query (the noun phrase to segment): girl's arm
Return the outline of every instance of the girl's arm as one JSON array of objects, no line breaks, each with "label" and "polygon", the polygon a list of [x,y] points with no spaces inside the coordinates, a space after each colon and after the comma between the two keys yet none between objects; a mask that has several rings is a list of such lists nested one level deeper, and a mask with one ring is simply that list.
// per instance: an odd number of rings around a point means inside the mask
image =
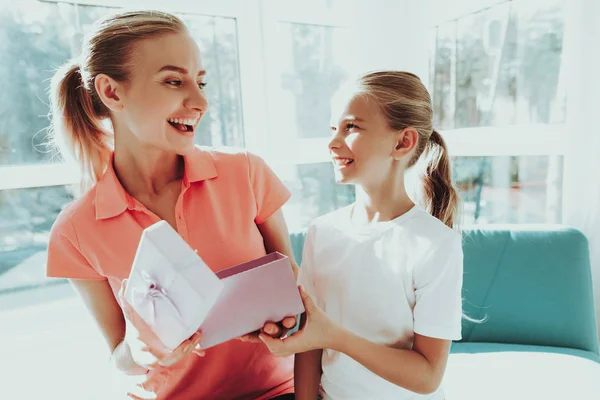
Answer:
[{"label": "girl's arm", "polygon": [[332,349],[343,353],[354,359],[372,372],[396,385],[420,394],[429,394],[435,392],[441,383],[447,363],[451,342],[450,340],[437,339],[415,334],[413,349],[411,350],[393,348],[371,342],[346,330],[340,330],[338,338],[331,343]]},{"label": "girl's arm", "polygon": [[451,341],[442,339],[437,339],[415,334],[413,350],[398,349],[371,342],[348,331],[338,324],[332,321],[316,304],[306,291],[301,286],[300,291],[305,306],[307,322],[304,329],[284,339],[276,339],[264,334],[258,336],[267,345],[272,353],[283,357],[308,351],[320,349],[329,349],[343,353],[354,359],[374,373],[392,383],[411,391],[422,394],[433,393],[440,384],[446,367]]},{"label": "girl's arm", "polygon": [[314,400],[318,398],[319,389],[322,372],[322,367],[321,363],[323,350],[313,350],[295,355],[295,366],[294,370],[295,388],[295,398],[298,400]]}]

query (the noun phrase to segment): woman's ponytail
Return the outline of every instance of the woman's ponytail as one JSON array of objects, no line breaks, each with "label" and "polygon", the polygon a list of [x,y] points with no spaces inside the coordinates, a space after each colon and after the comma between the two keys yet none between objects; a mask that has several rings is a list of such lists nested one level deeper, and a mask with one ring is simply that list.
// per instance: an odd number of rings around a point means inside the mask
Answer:
[{"label": "woman's ponytail", "polygon": [[52,78],[50,91],[52,123],[51,127],[52,141],[65,157],[74,159],[80,165],[82,192],[101,178],[110,160],[113,144],[113,134],[102,127],[102,120],[108,117],[108,112],[100,101],[94,101],[90,92],[83,81],[80,67],[77,62],[71,62],[61,67]]}]

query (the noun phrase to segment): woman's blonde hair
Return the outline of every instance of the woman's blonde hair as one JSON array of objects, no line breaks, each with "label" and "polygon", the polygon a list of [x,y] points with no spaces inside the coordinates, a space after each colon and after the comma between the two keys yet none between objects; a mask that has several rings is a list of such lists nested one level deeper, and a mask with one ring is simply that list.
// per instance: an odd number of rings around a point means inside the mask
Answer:
[{"label": "woman's blonde hair", "polygon": [[134,44],[139,41],[171,33],[186,32],[185,24],[178,18],[166,13],[154,11],[136,11],[116,14],[96,23],[95,28],[84,37],[81,55],[60,67],[52,78],[50,91],[51,113],[51,142],[65,157],[74,159],[79,163],[82,175],[82,183],[84,187],[92,185],[102,177],[110,160],[111,153],[114,147],[114,134],[102,124],[110,117],[109,111],[100,99],[95,89],[95,79],[98,74],[105,74],[117,81],[124,82],[129,80],[134,61],[132,56]]},{"label": "woman's blonde hair", "polygon": [[369,96],[375,100],[381,108],[390,128],[394,130],[400,130],[410,127],[414,128],[418,133],[418,141],[413,157],[409,160],[408,167],[414,166],[421,157],[426,157],[427,162],[423,172],[423,191],[420,201],[423,207],[449,227],[454,227],[459,209],[459,198],[457,192],[452,183],[450,162],[446,145],[442,137],[432,126],[433,109],[429,93],[419,78],[412,73],[399,71],[379,71],[369,73],[358,78],[356,84],[358,92]]}]

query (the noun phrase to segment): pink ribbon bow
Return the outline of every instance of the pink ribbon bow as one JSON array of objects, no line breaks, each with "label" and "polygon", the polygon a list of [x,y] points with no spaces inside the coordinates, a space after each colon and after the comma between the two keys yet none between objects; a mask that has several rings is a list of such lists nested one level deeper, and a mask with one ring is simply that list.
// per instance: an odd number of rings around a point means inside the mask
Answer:
[{"label": "pink ribbon bow", "polygon": [[132,294],[133,308],[140,314],[149,326],[153,326],[156,319],[156,305],[157,301],[167,305],[171,309],[173,314],[181,321],[182,318],[179,310],[169,297],[166,289],[161,287],[153,277],[145,271],[141,271],[141,276],[146,286],[142,288],[133,287]]}]

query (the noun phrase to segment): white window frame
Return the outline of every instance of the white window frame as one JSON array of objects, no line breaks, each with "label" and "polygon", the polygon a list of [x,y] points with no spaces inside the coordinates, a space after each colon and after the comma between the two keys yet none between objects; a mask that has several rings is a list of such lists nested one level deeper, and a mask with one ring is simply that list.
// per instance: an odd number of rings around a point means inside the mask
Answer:
[{"label": "white window frame", "polygon": [[[343,28],[352,26],[354,15],[342,7],[329,10],[325,5],[317,12],[302,2],[270,0],[198,0],[191,2],[183,0],[170,0],[167,7],[161,0],[134,0],[127,2],[125,8],[122,0],[57,0],[65,3],[114,7],[129,9],[138,7],[161,9],[172,12],[216,16],[236,19],[244,137],[246,148],[263,156],[277,170],[289,170],[290,166],[306,164],[330,162],[328,147],[329,137],[296,139],[284,145],[273,136],[277,129],[269,121],[269,78],[269,58],[277,55],[269,35],[278,22],[300,23]],[[451,156],[492,156],[564,155],[564,138],[567,130],[564,124],[539,124],[533,125],[499,126],[446,130],[440,132],[448,144]],[[76,165],[63,163],[56,164],[16,165],[0,166],[0,190],[32,188],[74,184],[78,179]],[[476,10],[464,9],[454,15],[442,15],[444,20],[429,21],[429,27]],[[427,85],[429,77],[426,71],[417,71]],[[425,47],[429,38],[421,38],[422,43]]]},{"label": "white window frame", "polygon": [[[126,9],[136,8],[164,10],[171,12],[231,18],[236,19],[242,112],[244,137],[246,148],[259,154],[265,154],[267,150],[267,118],[265,80],[262,47],[262,20],[260,0],[196,0],[192,2],[181,0],[170,0],[167,8],[161,0],[133,0],[126,3],[122,0],[61,0],[57,1],[41,0],[46,2],[121,8]],[[74,184],[78,182],[77,165],[65,163],[41,163],[32,165],[14,165],[0,166],[0,190],[32,188]]]},{"label": "white window frame", "polygon": [[[271,133],[276,128],[269,126],[268,109],[268,90],[266,76],[268,76],[268,57],[277,56],[272,52],[274,48],[269,40],[269,33],[278,22],[300,23],[334,27],[347,27],[350,23],[351,13],[345,12],[346,8],[338,10],[329,10],[325,7],[317,12],[297,2],[266,0],[198,0],[191,2],[183,0],[171,0],[167,7],[161,0],[130,0],[125,5],[123,0],[39,0],[43,2],[108,7],[119,9],[152,8],[171,12],[232,18],[236,19],[244,141],[247,149],[261,155],[269,162],[280,166],[284,160],[286,165],[330,162],[327,146],[328,138],[308,139],[299,139],[287,146],[281,146]],[[74,184],[78,182],[77,165],[65,162],[61,163],[42,163],[31,165],[14,165],[0,166],[0,190],[48,187]]]},{"label": "white window frame", "polygon": [[[563,213],[562,209],[564,165],[564,160],[567,150],[564,139],[569,136],[566,122],[557,124],[523,124],[500,126],[494,126],[441,130],[440,133],[446,142],[451,156],[459,157],[504,156],[548,156],[550,161],[547,182],[546,210],[548,222],[557,223],[562,222]],[[438,0],[428,0],[431,4],[432,13],[429,24],[432,29],[444,23],[450,22],[487,9],[518,0],[477,0],[463,1],[461,7],[457,7],[453,4],[446,4]],[[559,90],[564,90],[564,80],[569,67],[568,62],[563,60],[559,81]],[[569,36],[565,35],[563,42],[563,55],[570,45]],[[434,56],[435,37],[430,37],[431,61]],[[563,162],[557,162],[557,156],[562,158]],[[440,4],[449,8],[439,7]]]},{"label": "white window frame", "polygon": [[[564,135],[568,133],[566,123],[554,124],[547,124],[523,124],[500,126],[479,127],[443,130],[439,131],[449,146],[449,150],[453,156],[499,156],[510,155],[514,156],[543,155],[565,155]],[[432,29],[444,23],[450,22],[484,10],[493,7],[513,2],[517,0],[463,0],[457,4],[445,3],[440,0],[427,0],[432,4],[429,24]],[[568,67],[564,60],[561,69],[561,83]],[[563,41],[563,54],[569,45],[568,39]],[[435,37],[430,37],[430,45],[432,49],[435,42]],[[431,57],[435,56],[432,51]],[[429,79],[429,76],[423,78]]]}]

